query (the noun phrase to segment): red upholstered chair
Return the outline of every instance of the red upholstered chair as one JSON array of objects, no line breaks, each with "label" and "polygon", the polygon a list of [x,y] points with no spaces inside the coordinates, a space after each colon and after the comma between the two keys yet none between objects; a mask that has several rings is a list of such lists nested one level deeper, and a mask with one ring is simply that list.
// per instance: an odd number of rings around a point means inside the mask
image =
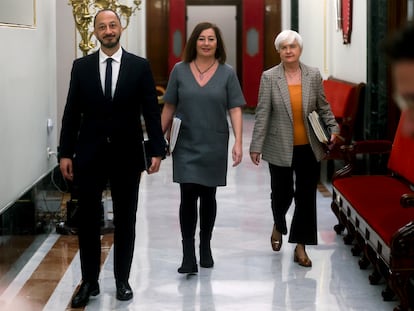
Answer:
[{"label": "red upholstered chair", "polygon": [[353,154],[350,158],[362,153],[383,153],[390,152],[387,174],[379,175],[354,175],[352,169],[352,162],[336,173],[333,177],[332,183],[333,189],[333,200],[331,206],[333,211],[339,220],[339,224],[335,226],[335,231],[340,234],[346,227],[347,233],[344,239],[345,243],[350,244],[354,241],[358,242],[352,252],[363,251],[363,256],[360,262],[360,267],[364,269],[370,262],[374,267],[374,272],[370,277],[371,284],[377,284],[381,277],[385,278],[389,288],[383,294],[384,299],[389,299],[392,293],[399,297],[403,310],[414,310],[414,301],[409,299],[414,295],[414,287],[410,284],[414,279],[414,138],[403,135],[402,126],[404,122],[405,114],[402,114],[393,142],[387,141],[363,141],[354,143],[352,147],[345,150]]},{"label": "red upholstered chair", "polygon": [[[330,103],[331,109],[340,127],[340,134],[343,139],[342,145],[350,145],[353,141],[355,134],[355,130],[358,112],[363,106],[365,98],[365,83],[360,83],[358,84],[330,77],[323,81],[323,85],[327,101]],[[348,162],[340,145],[336,145],[332,150],[327,151],[325,160],[328,160],[327,169],[328,179],[332,176],[334,169],[334,165],[333,160],[343,160],[345,164]]]},{"label": "red upholstered chair", "polygon": [[323,81],[324,89],[327,101],[330,103],[331,109],[340,127],[340,133],[344,140],[344,144],[350,144],[353,138],[355,122],[357,117],[358,107],[363,101],[365,85],[364,83],[357,84],[329,77],[328,79]]}]

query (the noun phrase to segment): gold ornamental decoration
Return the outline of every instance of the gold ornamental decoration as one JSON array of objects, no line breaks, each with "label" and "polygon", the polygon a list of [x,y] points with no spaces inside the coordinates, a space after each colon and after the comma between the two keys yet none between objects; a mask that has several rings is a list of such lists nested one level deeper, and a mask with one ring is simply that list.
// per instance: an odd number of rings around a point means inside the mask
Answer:
[{"label": "gold ornamental decoration", "polygon": [[85,57],[91,49],[95,48],[96,44],[91,41],[93,34],[93,25],[92,25],[95,14],[100,10],[105,9],[110,9],[116,12],[121,19],[123,29],[126,29],[129,24],[130,18],[135,11],[140,9],[141,0],[133,0],[133,6],[130,7],[120,3],[116,0],[69,0],[69,4],[72,5],[72,9],[76,27],[79,32],[81,39],[79,47]]}]

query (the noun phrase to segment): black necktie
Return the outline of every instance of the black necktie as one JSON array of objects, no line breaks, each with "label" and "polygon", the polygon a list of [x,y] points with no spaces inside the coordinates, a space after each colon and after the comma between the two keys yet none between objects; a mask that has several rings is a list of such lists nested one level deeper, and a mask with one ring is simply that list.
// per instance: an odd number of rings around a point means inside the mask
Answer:
[{"label": "black necktie", "polygon": [[112,81],[112,63],[113,59],[111,58],[107,58],[106,63],[107,63],[106,67],[105,82],[105,90],[104,95],[105,93],[105,98],[110,99],[112,98],[112,85],[111,87]]}]

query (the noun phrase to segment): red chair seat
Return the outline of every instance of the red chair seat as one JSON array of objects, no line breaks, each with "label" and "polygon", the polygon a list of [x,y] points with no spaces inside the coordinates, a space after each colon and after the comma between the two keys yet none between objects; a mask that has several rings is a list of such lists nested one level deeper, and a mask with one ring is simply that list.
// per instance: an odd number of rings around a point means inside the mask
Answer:
[{"label": "red chair seat", "polygon": [[402,227],[414,219],[414,208],[403,208],[400,204],[399,200],[402,194],[413,192],[405,184],[393,177],[389,176],[354,176],[350,178],[340,178],[333,181],[333,185],[359,214],[372,228],[389,247],[390,245],[392,236]]}]

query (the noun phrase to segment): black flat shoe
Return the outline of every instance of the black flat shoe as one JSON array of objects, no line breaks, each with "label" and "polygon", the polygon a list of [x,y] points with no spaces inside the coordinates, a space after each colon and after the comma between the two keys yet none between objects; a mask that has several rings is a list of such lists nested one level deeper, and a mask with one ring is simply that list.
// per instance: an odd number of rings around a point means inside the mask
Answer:
[{"label": "black flat shoe", "polygon": [[117,282],[116,285],[117,288],[116,297],[118,300],[125,301],[129,300],[133,298],[133,292],[128,282]]},{"label": "black flat shoe", "polygon": [[72,308],[76,308],[85,307],[89,301],[89,297],[92,296],[97,296],[100,292],[99,286],[98,282],[83,282],[75,295],[72,300],[71,305]]}]

